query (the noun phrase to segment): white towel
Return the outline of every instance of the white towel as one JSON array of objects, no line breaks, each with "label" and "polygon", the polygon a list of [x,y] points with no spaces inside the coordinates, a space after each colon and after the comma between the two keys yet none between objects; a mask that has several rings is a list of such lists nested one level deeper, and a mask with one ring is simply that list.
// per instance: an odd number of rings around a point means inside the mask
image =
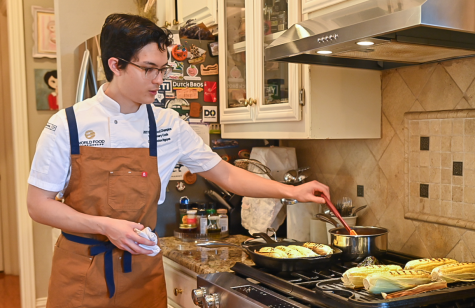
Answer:
[{"label": "white towel", "polygon": [[141,231],[135,228],[134,231],[139,235],[144,238],[145,238],[154,242],[156,244],[153,246],[149,246],[142,244],[137,244],[141,247],[145,249],[153,251],[152,253],[147,255],[152,257],[157,255],[161,250],[159,246],[157,245],[158,241],[157,235],[148,227],[147,227],[142,230]]}]

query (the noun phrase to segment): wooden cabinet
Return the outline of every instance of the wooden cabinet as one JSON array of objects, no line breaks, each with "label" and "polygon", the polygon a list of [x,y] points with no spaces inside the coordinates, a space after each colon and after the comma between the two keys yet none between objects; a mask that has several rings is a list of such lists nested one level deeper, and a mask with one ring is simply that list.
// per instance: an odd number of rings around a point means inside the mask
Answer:
[{"label": "wooden cabinet", "polygon": [[258,139],[358,139],[381,138],[381,73],[377,71],[313,65],[302,65],[302,78],[305,91],[305,104],[302,108],[302,120],[293,122],[286,121],[267,123],[222,124],[222,137],[227,138]]},{"label": "wooden cabinet", "polygon": [[164,27],[177,26],[178,23],[183,23],[192,18],[198,24],[202,22],[208,27],[216,26],[218,22],[218,0],[180,0],[176,1],[176,8],[175,5],[175,0],[157,0],[157,17],[159,21],[159,26]]},{"label": "wooden cabinet", "polygon": [[195,22],[199,24],[199,23],[203,22],[208,27],[212,26],[217,25],[218,21],[218,0],[177,0],[177,6],[178,20],[180,23],[185,22],[190,19],[195,19]]},{"label": "wooden cabinet", "polygon": [[196,278],[198,274],[165,257],[164,256],[163,261],[166,283],[167,287],[168,307],[179,308],[193,308],[197,307],[193,303],[191,295],[191,291],[197,287],[197,283]]},{"label": "wooden cabinet", "polygon": [[[299,1],[292,2],[271,0],[220,0],[218,10],[220,30],[219,43],[220,118],[222,138],[251,139],[315,139],[380,138],[381,130],[381,72],[345,68],[291,64],[280,62],[264,61],[264,48],[281,35],[291,25],[299,21],[302,12]],[[337,1],[319,1],[320,9]],[[280,13],[275,14],[274,9]]]},{"label": "wooden cabinet", "polygon": [[349,0],[301,0],[302,2],[302,14],[307,14],[324,8]]},{"label": "wooden cabinet", "polygon": [[301,121],[301,108],[299,99],[300,87],[300,65],[277,62],[264,62],[264,48],[271,42],[280,36],[288,27],[299,20],[300,10],[299,5],[290,5],[284,0],[220,0],[218,8],[219,31],[220,103],[220,124],[253,123],[266,123],[286,121]]}]

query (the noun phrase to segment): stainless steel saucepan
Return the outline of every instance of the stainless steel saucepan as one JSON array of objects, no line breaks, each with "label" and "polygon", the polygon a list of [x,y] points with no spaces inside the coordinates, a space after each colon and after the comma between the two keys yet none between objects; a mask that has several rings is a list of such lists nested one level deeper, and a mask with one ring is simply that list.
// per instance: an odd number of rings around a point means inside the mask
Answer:
[{"label": "stainless steel saucepan", "polygon": [[343,227],[331,229],[329,231],[331,238],[330,245],[340,249],[343,251],[341,258],[345,261],[351,261],[358,262],[369,256],[373,256],[377,258],[382,256],[388,251],[388,235],[389,229],[379,227],[355,226],[351,228],[354,229],[358,235],[349,235],[348,231]]}]

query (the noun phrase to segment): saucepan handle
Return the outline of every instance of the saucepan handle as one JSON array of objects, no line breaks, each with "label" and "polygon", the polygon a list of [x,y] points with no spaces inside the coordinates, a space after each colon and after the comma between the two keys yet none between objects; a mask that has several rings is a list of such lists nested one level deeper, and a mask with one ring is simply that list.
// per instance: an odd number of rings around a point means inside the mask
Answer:
[{"label": "saucepan handle", "polygon": [[218,241],[209,241],[207,242],[197,243],[196,246],[207,248],[213,248],[230,247],[234,247],[244,249],[244,248],[239,245],[231,243],[224,242]]}]

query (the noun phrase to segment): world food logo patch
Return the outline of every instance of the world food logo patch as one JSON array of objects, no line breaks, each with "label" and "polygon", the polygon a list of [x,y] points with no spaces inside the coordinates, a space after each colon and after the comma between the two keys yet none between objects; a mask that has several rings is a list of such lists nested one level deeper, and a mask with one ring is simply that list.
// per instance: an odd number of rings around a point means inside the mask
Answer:
[{"label": "world food logo patch", "polygon": [[92,130],[88,130],[85,132],[85,136],[87,139],[91,139],[95,137],[95,132]]}]

